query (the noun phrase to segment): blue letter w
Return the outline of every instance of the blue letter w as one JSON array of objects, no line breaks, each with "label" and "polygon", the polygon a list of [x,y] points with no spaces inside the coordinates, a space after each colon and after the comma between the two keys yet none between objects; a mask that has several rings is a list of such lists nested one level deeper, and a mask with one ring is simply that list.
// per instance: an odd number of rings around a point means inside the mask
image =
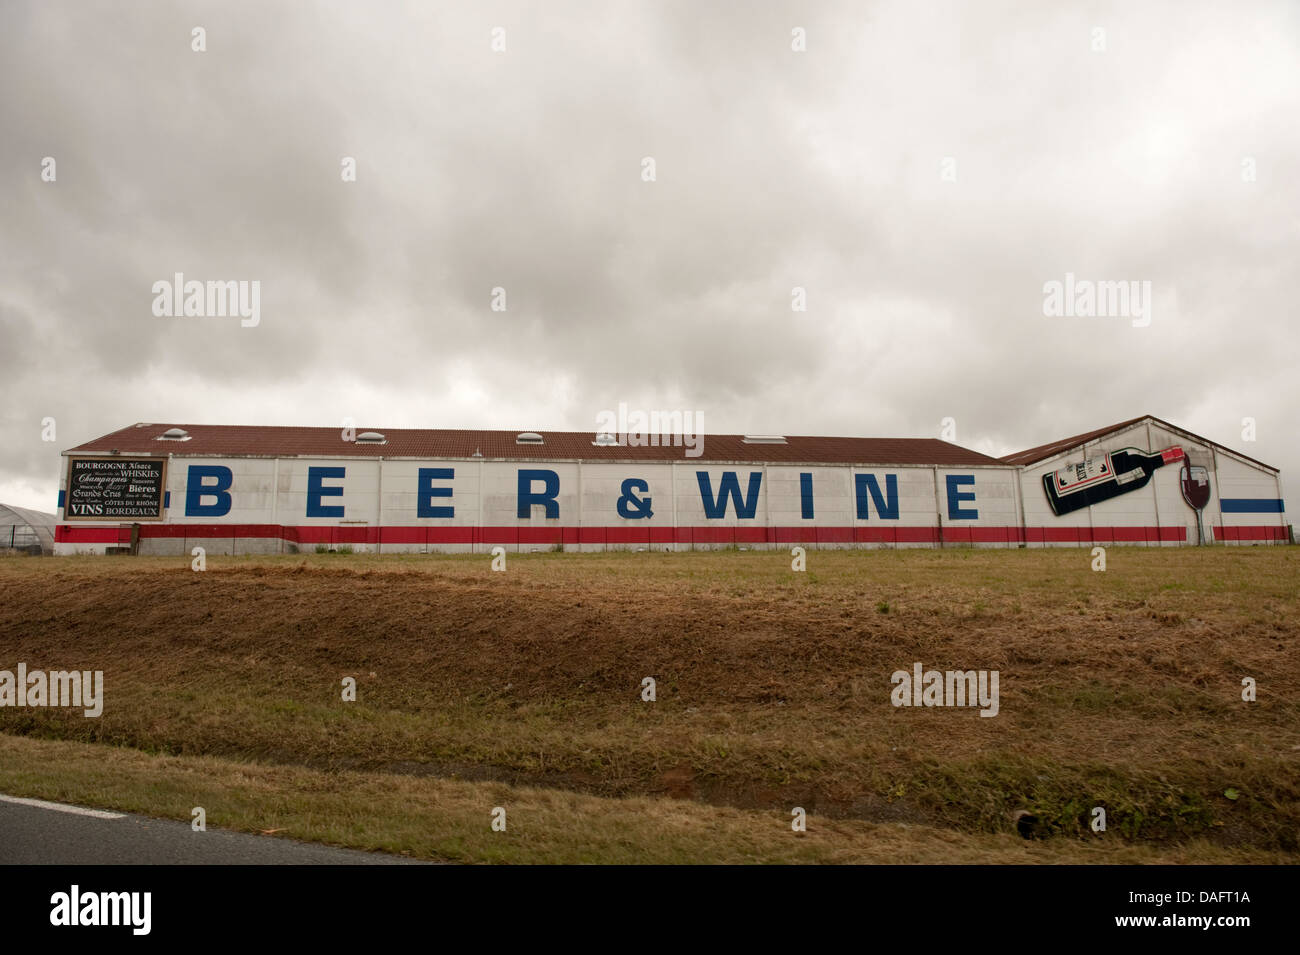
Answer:
[{"label": "blue letter w", "polygon": [[762,476],[762,472],[751,472],[746,497],[742,501],[737,474],[733,471],[727,471],[722,474],[717,499],[713,498],[710,478],[707,472],[697,472],[697,479],[701,493],[703,507],[707,518],[711,519],[724,518],[726,514],[728,495],[733,500],[738,518],[751,520],[755,515]]}]

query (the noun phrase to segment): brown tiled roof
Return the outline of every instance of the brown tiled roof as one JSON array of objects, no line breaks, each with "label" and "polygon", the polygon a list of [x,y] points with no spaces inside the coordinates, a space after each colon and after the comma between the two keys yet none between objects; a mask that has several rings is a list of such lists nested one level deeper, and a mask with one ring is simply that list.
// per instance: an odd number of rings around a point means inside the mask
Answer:
[{"label": "brown tiled roof", "polygon": [[1013,454],[1004,456],[1000,459],[1006,463],[1020,465],[1031,464],[1069,450],[1116,431],[1124,429],[1146,420],[1148,416],[1141,416],[1130,420],[1082,434],[1062,439]]},{"label": "brown tiled roof", "polygon": [[1151,415],[1144,415],[1139,417],[1089,432],[1063,439],[1002,457],[1001,462],[1021,466],[1030,465],[1073,449],[1115,432],[1126,429],[1146,420],[1172,431],[1180,433],[1205,444],[1221,448],[1262,467],[1274,471],[1278,469],[1196,434]]},{"label": "brown tiled roof", "polygon": [[[119,451],[124,454],[161,454],[231,456],[321,456],[407,458],[470,458],[478,450],[486,458],[551,460],[710,461],[944,466],[1003,465],[998,459],[937,439],[787,436],[785,444],[744,443],[742,435],[707,435],[702,440],[702,455],[688,458],[682,446],[594,446],[594,432],[541,431],[544,445],[517,445],[517,431],[400,429],[356,427],[357,434],[372,430],[385,434],[386,444],[367,444],[343,441],[341,428],[152,423],[133,425],[73,448],[69,453]],[[189,441],[161,441],[157,436],[176,426],[190,433]]]}]

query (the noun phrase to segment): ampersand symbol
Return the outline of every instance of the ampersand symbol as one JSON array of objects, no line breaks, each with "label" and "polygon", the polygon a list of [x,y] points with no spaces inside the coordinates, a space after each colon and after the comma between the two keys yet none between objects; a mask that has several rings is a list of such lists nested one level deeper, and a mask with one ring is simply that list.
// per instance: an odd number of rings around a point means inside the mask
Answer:
[{"label": "ampersand symbol", "polygon": [[635,493],[647,493],[649,489],[648,482],[641,479],[632,478],[622,481],[621,495],[617,503],[617,512],[620,517],[631,519],[649,518],[654,516],[651,507],[652,500],[650,497],[638,498]]}]

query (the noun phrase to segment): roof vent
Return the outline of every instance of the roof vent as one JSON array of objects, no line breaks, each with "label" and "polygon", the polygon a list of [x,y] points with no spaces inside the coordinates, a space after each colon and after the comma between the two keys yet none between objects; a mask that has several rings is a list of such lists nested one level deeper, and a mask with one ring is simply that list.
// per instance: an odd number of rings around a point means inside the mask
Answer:
[{"label": "roof vent", "polygon": [[480,448],[476,447],[476,449],[472,457],[477,458],[482,458],[483,456]]},{"label": "roof vent", "polygon": [[356,440],[357,443],[377,444],[386,444],[386,436],[380,432],[370,431],[366,431],[357,435]]},{"label": "roof vent", "polygon": [[593,446],[616,446],[620,443],[615,435],[607,432],[602,432],[596,434]]},{"label": "roof vent", "polygon": [[743,438],[743,443],[750,444],[787,444],[787,440],[784,436],[776,435],[745,435]]},{"label": "roof vent", "polygon": [[544,439],[540,434],[533,432],[524,432],[518,434],[516,438],[516,443],[520,445],[539,445],[544,443]]},{"label": "roof vent", "polygon": [[172,427],[157,437],[157,440],[176,441],[185,441],[190,440],[190,435],[184,429],[177,427]]}]

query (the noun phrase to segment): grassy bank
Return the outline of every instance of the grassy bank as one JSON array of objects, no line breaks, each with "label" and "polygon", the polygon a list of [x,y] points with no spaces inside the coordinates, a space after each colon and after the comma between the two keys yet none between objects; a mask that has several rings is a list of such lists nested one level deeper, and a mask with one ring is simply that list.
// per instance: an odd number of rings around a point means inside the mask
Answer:
[{"label": "grassy bank", "polygon": [[[487,557],[311,556],[209,559],[206,573],[189,571],[188,558],[0,559],[0,668],[103,669],[106,691],[102,718],[49,709],[0,709],[7,763],[19,746],[59,745],[130,761],[137,781],[164,767],[222,765],[205,786],[225,780],[235,803],[244,778],[316,780],[365,831],[359,842],[334,825],[301,837],[465,859],[539,861],[581,851],[584,837],[611,861],[627,861],[598,836],[534,832],[550,849],[493,855],[493,843],[468,842],[460,855],[440,843],[381,842],[369,822],[401,832],[403,814],[376,809],[383,788],[425,787],[465,803],[465,825],[479,826],[487,792],[571,807],[629,826],[629,845],[653,839],[644,817],[734,820],[735,854],[712,842],[675,857],[682,861],[763,858],[796,860],[752,832],[789,833],[789,808],[803,805],[834,838],[814,860],[842,860],[831,847],[882,827],[925,852],[1043,851],[1117,860],[1119,851],[1295,857],[1300,830],[1300,662],[1296,550],[1289,548],[1179,550],[1111,548],[1106,573],[1093,573],[1088,551],[809,552],[808,573],[794,574],[784,553],[511,555],[506,573],[491,573]],[[999,670],[1000,713],[990,720],[974,709],[893,707],[889,674],[918,662],[932,668]],[[72,793],[95,759],[68,756],[56,781]],[[42,784],[38,761],[0,786]],[[1108,812],[1104,837],[1087,830],[1093,806]],[[1031,844],[1016,834],[1017,812],[1032,813]],[[1242,677],[1258,680],[1258,700],[1241,701]],[[342,678],[357,679],[357,702],[341,700]],[[640,698],[645,677],[656,680],[656,701]],[[196,797],[173,793],[185,819]],[[144,783],[114,798],[145,799]],[[179,814],[159,793],[158,815]]]}]

